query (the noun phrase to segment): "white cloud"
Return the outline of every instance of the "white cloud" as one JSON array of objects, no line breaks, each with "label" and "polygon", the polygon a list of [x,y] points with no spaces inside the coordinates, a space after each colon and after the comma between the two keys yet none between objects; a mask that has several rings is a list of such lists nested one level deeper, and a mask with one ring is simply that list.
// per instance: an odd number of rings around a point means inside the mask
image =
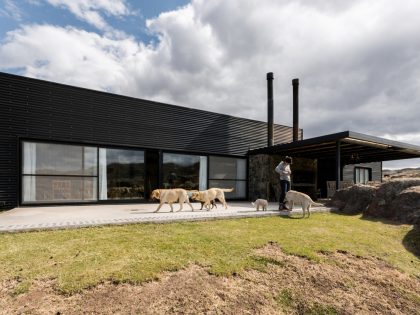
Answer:
[{"label": "white cloud", "polygon": [[[292,97],[291,80],[297,76],[300,80],[300,127],[304,129],[305,138],[346,130],[350,130],[382,137],[392,135],[420,145],[418,125],[420,96],[420,38],[417,33],[420,28],[420,1],[408,0],[397,6],[393,0],[373,1],[305,1],[197,0],[184,7],[174,11],[163,13],[147,22],[148,31],[157,37],[156,43],[140,43],[127,36],[114,37],[106,33],[101,35],[69,27],[65,28],[48,25],[28,25],[9,33],[7,38],[0,47],[0,68],[23,67],[25,75],[143,98],[166,102],[266,121],[266,72],[274,71],[274,84],[275,122],[287,125],[292,124]],[[76,15],[101,29],[107,25],[103,16],[128,14],[125,1],[84,1],[46,0],[55,5],[64,6]]]},{"label": "white cloud", "polygon": [[0,17],[2,16],[6,17],[11,18],[16,21],[21,21],[22,19],[22,14],[21,10],[17,4],[12,0],[4,0],[4,8],[0,8]]},{"label": "white cloud", "polygon": [[124,86],[126,79],[126,64],[122,61],[130,55],[138,53],[143,47],[130,40],[113,40],[95,34],[72,28],[63,28],[46,25],[28,25],[19,30],[8,33],[8,42],[0,47],[0,68],[18,68],[25,65],[25,75],[90,88],[112,91],[122,93],[122,89],[118,86],[118,82]]},{"label": "white cloud", "polygon": [[108,25],[103,16],[104,13],[107,16],[124,16],[132,14],[124,0],[44,0],[53,6],[65,8],[80,19],[92,25],[101,30],[108,31],[112,31],[112,28]]}]

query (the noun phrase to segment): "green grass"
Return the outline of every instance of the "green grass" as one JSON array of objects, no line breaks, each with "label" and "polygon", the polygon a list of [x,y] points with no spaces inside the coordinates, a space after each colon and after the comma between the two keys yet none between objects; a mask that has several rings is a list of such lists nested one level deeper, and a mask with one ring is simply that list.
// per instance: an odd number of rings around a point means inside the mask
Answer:
[{"label": "green grass", "polygon": [[293,306],[294,302],[293,295],[291,291],[287,289],[283,289],[278,295],[276,299],[277,302],[284,308],[289,309]]},{"label": "green grass", "polygon": [[330,305],[326,305],[318,303],[305,303],[301,298],[297,297],[300,294],[293,294],[289,289],[285,289],[280,292],[276,298],[277,303],[278,303],[282,310],[288,313],[292,310],[297,310],[298,314],[311,315],[335,315],[339,313],[334,307]]},{"label": "green grass", "polygon": [[191,263],[207,267],[214,274],[227,275],[240,272],[246,268],[259,268],[270,262],[255,256],[253,249],[264,245],[271,241],[278,242],[285,252],[319,260],[318,251],[332,252],[339,249],[361,256],[377,256],[399,269],[416,276],[420,276],[420,260],[403,246],[403,241],[407,234],[411,235],[410,241],[415,243],[420,239],[410,225],[393,225],[360,219],[360,216],[346,216],[326,213],[312,215],[310,219],[294,219],[279,217],[162,224],[137,224],[122,226],[115,226],[8,234],[0,234],[0,281],[14,279],[19,282],[18,292],[26,291],[33,279],[56,279],[57,289],[64,293],[73,293],[107,280],[117,283],[121,282],[138,283],[156,278],[162,271],[180,269]]}]

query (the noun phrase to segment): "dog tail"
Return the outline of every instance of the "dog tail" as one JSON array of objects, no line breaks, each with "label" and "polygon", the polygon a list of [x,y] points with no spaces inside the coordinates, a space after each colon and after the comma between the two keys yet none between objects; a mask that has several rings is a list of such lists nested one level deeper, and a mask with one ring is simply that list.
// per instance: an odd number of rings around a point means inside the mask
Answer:
[{"label": "dog tail", "polygon": [[314,206],[323,207],[324,205],[325,204],[317,203],[312,201],[311,205]]},{"label": "dog tail", "polygon": [[254,202],[251,202],[252,206],[255,206]]},{"label": "dog tail", "polygon": [[220,189],[225,192],[230,192],[234,191],[234,188],[230,188],[228,189]]}]

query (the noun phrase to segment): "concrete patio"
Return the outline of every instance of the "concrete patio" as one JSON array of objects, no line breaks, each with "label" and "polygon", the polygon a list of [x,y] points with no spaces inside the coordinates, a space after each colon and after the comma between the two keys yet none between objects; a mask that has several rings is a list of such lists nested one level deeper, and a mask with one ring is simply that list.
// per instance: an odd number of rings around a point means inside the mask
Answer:
[{"label": "concrete patio", "polygon": [[[302,213],[300,206],[296,206],[292,212],[284,211],[278,211],[276,203],[272,202],[267,211],[257,211],[252,206],[250,202],[229,202],[226,210],[219,204],[210,211],[200,210],[200,203],[193,203],[194,212],[186,203],[182,211],[176,212],[179,208],[179,204],[174,205],[174,212],[170,212],[170,208],[167,204],[162,207],[158,213],[154,213],[158,205],[157,203],[134,204],[116,204],[56,206],[34,207],[22,207],[0,212],[0,232],[14,232],[36,230],[61,229],[94,226],[150,222],[159,223],[181,221],[207,220],[218,219],[239,218],[273,216],[294,216],[299,217]],[[332,210],[327,207],[313,207],[311,212],[324,212]]]}]

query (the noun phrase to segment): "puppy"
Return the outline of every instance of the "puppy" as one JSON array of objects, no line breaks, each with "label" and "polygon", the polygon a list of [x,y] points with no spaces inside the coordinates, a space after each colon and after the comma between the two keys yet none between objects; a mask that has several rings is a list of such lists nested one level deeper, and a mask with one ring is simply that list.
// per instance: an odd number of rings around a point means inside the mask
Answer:
[{"label": "puppy", "polygon": [[213,188],[210,188],[210,189],[202,191],[197,191],[192,193],[192,199],[195,200],[204,202],[203,206],[207,206],[206,207],[209,212],[210,209],[211,201],[217,199],[221,202],[223,206],[227,209],[227,204],[225,198],[224,192],[231,192],[235,189],[231,188],[232,189]]},{"label": "puppy", "polygon": [[158,212],[163,205],[164,203],[168,203],[170,205],[171,211],[172,212],[173,212],[173,208],[172,204],[178,201],[180,205],[180,209],[177,211],[182,211],[184,202],[188,203],[188,204],[191,208],[193,212],[194,210],[189,200],[187,191],[183,189],[177,188],[175,189],[156,189],[152,191],[151,195],[151,199],[156,199],[160,200],[160,203],[158,207],[154,212]]},{"label": "puppy", "polygon": [[305,217],[305,212],[307,212],[309,218],[310,214],[310,209],[311,205],[318,206],[323,206],[323,205],[319,203],[315,203],[308,195],[301,192],[296,191],[292,190],[290,190],[286,193],[285,200],[285,204],[287,204],[288,208],[288,209],[292,210],[294,205],[294,203],[301,204],[303,213],[303,217]]},{"label": "puppy", "polygon": [[[199,201],[201,203],[201,207],[200,210],[202,210],[205,203],[206,202],[200,199],[200,195],[197,193],[200,191],[192,191],[191,194],[191,199],[195,201]],[[210,200],[210,205],[211,205],[210,209],[214,209],[212,208],[214,207],[218,208],[217,207],[215,200],[213,199],[214,200]],[[207,206],[206,207],[207,209]]]},{"label": "puppy", "polygon": [[255,200],[255,202],[251,202],[251,203],[255,208],[256,206],[256,210],[259,211],[260,206],[262,207],[262,211],[266,211],[268,207],[268,201],[264,199],[259,199]]},{"label": "puppy", "polygon": [[[201,203],[201,207],[200,210],[202,210],[204,205],[204,201],[196,199],[193,198],[193,193],[195,193],[199,191],[197,190],[188,190],[188,195],[191,199],[192,200],[199,201]],[[215,200],[211,200],[211,208],[212,210],[215,206],[217,209],[217,206]]]},{"label": "puppy", "polygon": [[[215,208],[214,207],[218,208],[217,207],[215,200],[212,200],[210,201],[211,205],[211,209]],[[204,201],[200,201],[201,205],[200,211],[201,209],[202,211],[205,202]]]}]

